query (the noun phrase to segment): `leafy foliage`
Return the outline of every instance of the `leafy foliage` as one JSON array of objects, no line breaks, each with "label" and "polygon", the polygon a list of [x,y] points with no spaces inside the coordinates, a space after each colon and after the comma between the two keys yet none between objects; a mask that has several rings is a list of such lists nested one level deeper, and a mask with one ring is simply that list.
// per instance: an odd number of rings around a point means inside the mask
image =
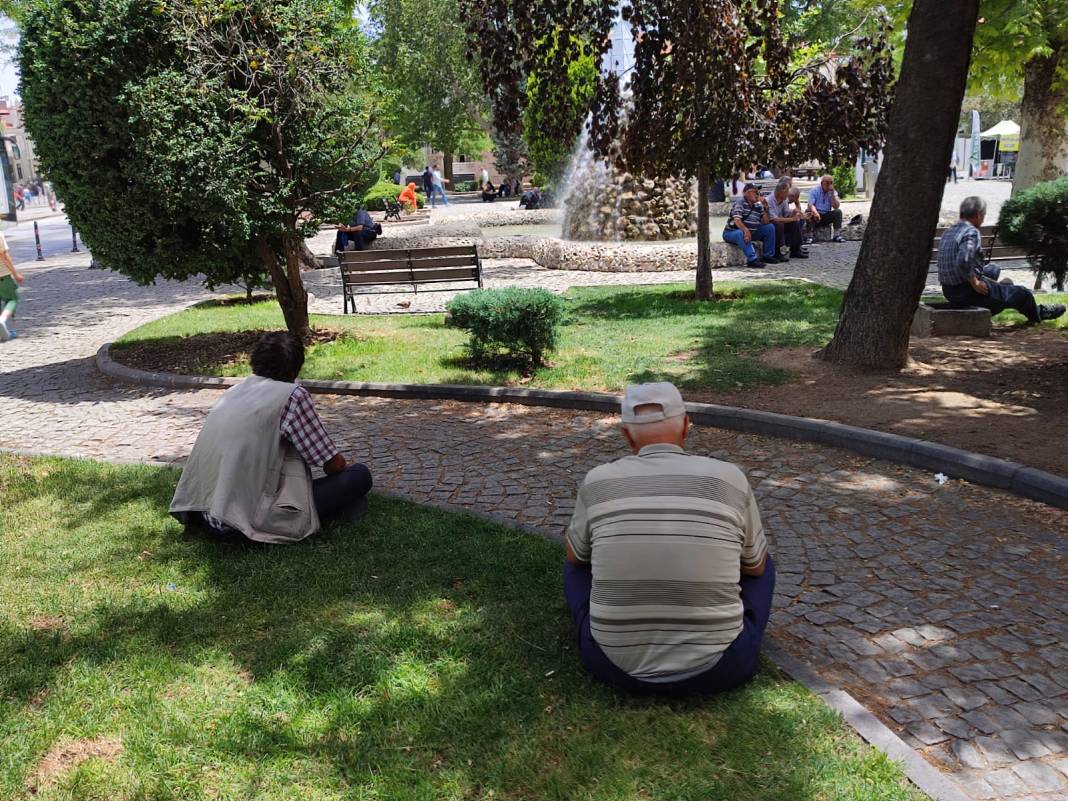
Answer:
[{"label": "leafy foliage", "polygon": [[856,174],[854,164],[840,164],[831,169],[831,174],[834,180],[834,185],[839,197],[846,197],[855,194],[857,187]]},{"label": "leafy foliage", "polygon": [[998,222],[998,237],[1007,244],[1029,249],[1029,263],[1039,276],[1048,274],[1054,277],[1058,291],[1063,291],[1068,270],[1068,177],[1040,183],[1013,196],[1002,206]]},{"label": "leafy foliage", "polygon": [[555,347],[558,337],[558,328],[563,319],[565,306],[561,299],[544,289],[510,287],[490,290],[479,290],[455,296],[447,305],[448,325],[466,330],[470,333],[469,348],[475,361],[482,361],[489,354],[499,348],[506,350],[511,357],[536,366],[542,365],[544,354]]},{"label": "leafy foliage", "polygon": [[[523,119],[525,137],[534,169],[548,177],[549,183],[555,183],[565,170],[592,103],[598,77],[597,63],[591,50],[584,42],[571,42],[574,37],[558,29],[538,43],[533,69],[526,82],[526,106]],[[559,82],[556,68],[548,67],[560,58],[560,52],[577,52],[577,57],[567,65],[566,81]],[[561,45],[561,38],[569,40],[566,46]]]},{"label": "leafy foliage", "polygon": [[67,203],[68,214],[100,261],[142,283],[204,274],[209,285],[269,273],[290,331],[308,336],[307,296],[300,277],[305,237],[313,235],[324,222],[351,216],[364,188],[373,182],[383,149],[365,97],[352,88],[366,69],[363,38],[336,4],[322,0],[248,0],[240,5],[224,0],[39,0],[26,15],[19,55],[27,122],[43,167]]},{"label": "leafy foliage", "polygon": [[[402,188],[391,181],[381,180],[370,188],[363,196],[363,205],[369,210],[385,210],[385,199],[397,200]],[[420,208],[424,206],[426,198],[422,193],[416,192],[417,203]]]},{"label": "leafy foliage", "polygon": [[371,0],[368,7],[375,34],[373,56],[382,87],[387,129],[409,147],[427,145],[444,153],[481,152],[490,145],[484,130],[485,103],[476,71],[467,58],[466,39],[457,0]]}]

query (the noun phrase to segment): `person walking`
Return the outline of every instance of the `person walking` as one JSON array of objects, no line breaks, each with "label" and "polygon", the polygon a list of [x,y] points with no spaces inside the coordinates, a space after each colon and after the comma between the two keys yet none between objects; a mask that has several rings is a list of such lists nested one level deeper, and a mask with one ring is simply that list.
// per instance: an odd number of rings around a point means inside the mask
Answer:
[{"label": "person walking", "polygon": [[450,205],[449,201],[445,193],[444,184],[446,181],[435,163],[431,172],[432,176],[431,191],[430,196],[432,207],[436,207],[435,199],[439,197],[446,206]]},{"label": "person walking", "polygon": [[951,156],[946,182],[949,183],[951,178],[954,184],[958,183],[958,165],[956,153],[954,152]]},{"label": "person walking", "polygon": [[422,174],[422,182],[423,194],[428,200],[431,198],[433,185],[433,174],[429,165],[426,165]]},{"label": "person walking", "polygon": [[24,277],[17,269],[13,263],[5,237],[0,232],[0,342],[4,342],[19,336],[9,325],[15,314],[18,304],[18,286],[24,282]]}]

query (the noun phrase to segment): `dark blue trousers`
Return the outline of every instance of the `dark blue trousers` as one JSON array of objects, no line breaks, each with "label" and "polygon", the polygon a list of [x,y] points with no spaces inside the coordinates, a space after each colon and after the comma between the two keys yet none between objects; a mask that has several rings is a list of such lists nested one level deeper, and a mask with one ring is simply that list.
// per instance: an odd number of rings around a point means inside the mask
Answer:
[{"label": "dark blue trousers", "polygon": [[341,472],[313,480],[313,498],[321,522],[325,523],[332,519],[342,517],[370,492],[373,482],[369,469],[364,464],[350,464]]},{"label": "dark blue trousers", "polygon": [[993,316],[1009,308],[1016,310],[1033,322],[1040,322],[1040,316],[1037,303],[1032,292],[1025,287],[1001,284],[991,280],[984,281],[989,290],[989,295],[982,295],[969,284],[955,285],[942,285],[943,294],[953,307],[975,306],[989,309]]},{"label": "dark blue trousers", "polygon": [[617,689],[639,694],[658,694],[676,696],[716,693],[738,687],[750,680],[756,673],[761,642],[770,617],[775,580],[774,564],[769,554],[764,574],[758,577],[742,576],[740,583],[743,608],[743,629],[714,666],[701,674],[673,683],[659,683],[643,681],[627,674],[610,660],[592,636],[590,625],[590,599],[592,588],[592,573],[589,565],[576,565],[565,561],[563,573],[565,597],[576,631],[579,656],[586,669],[597,679]]}]

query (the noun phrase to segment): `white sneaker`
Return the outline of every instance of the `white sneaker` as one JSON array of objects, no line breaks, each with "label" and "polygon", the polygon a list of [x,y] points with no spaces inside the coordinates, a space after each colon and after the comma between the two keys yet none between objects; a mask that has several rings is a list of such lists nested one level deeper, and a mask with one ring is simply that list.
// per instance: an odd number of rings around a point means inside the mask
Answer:
[{"label": "white sneaker", "polygon": [[0,342],[5,342],[11,340],[11,332],[7,325],[5,321],[0,321]]}]

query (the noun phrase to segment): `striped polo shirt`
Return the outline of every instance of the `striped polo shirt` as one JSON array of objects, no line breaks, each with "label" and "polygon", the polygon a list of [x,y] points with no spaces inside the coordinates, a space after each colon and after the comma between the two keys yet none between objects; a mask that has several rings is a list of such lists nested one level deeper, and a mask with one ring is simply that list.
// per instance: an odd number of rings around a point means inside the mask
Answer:
[{"label": "striped polo shirt", "polygon": [[590,470],[580,488],[573,517],[566,536],[577,558],[591,563],[592,585],[590,612],[591,634],[611,661],[630,675],[648,681],[679,680],[712,667],[742,629],[743,608],[740,596],[740,567],[759,567],[768,549],[755,499],[744,473],[733,464],[689,454],[673,444],[653,444],[632,455]]}]

